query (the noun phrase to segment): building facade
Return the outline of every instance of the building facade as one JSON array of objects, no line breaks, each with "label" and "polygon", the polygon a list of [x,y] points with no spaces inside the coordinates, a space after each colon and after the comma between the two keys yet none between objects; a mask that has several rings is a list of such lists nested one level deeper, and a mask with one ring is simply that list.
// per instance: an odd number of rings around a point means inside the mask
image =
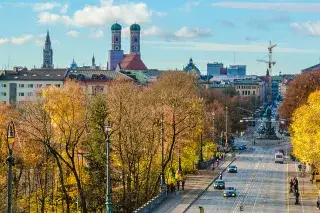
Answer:
[{"label": "building facade", "polygon": [[51,40],[50,38],[49,31],[47,31],[47,33],[44,47],[43,52],[43,61],[42,68],[53,68],[53,52],[51,44]]},{"label": "building facade", "polygon": [[37,69],[27,70],[17,71],[19,70],[4,71],[0,77],[0,100],[4,103],[14,105],[20,102],[32,99],[35,95],[37,91],[38,91],[42,88],[53,86],[59,87],[63,86],[65,76],[67,72],[67,69],[52,69],[48,68],[46,69]]},{"label": "building facade", "polygon": [[221,70],[223,67],[223,63],[219,63],[215,62],[216,63],[207,63],[207,75],[210,76],[221,75]]},{"label": "building facade", "polygon": [[227,75],[246,75],[246,65],[229,65],[231,66],[227,67]]},{"label": "building facade", "polygon": [[264,92],[265,94],[264,88],[265,90],[264,84],[261,80],[257,79],[245,79],[241,80],[237,80],[233,82],[234,87],[239,94],[241,98],[247,98],[254,97],[262,103],[263,103],[264,99]]}]

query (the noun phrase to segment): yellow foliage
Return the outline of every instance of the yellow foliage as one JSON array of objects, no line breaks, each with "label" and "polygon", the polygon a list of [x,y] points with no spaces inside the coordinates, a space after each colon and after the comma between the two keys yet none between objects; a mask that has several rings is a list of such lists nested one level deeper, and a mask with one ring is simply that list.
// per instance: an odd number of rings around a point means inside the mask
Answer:
[{"label": "yellow foliage", "polygon": [[300,107],[294,112],[293,117],[293,122],[291,126],[291,129],[293,133],[292,139],[293,149],[295,156],[299,158],[303,162],[313,164],[319,167],[320,165],[320,119],[320,90],[310,94],[307,104]]}]

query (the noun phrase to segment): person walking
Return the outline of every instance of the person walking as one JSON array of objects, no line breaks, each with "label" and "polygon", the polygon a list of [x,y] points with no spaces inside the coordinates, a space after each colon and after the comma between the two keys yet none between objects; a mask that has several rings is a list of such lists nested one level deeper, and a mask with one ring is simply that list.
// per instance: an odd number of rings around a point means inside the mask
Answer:
[{"label": "person walking", "polygon": [[299,199],[300,193],[298,191],[295,196],[296,196],[296,200],[295,205],[298,205],[299,203]]},{"label": "person walking", "polygon": [[316,201],[317,207],[318,210],[320,207],[320,197],[319,195]]},{"label": "person walking", "polygon": [[219,177],[220,180],[222,180],[222,172],[220,172]]},{"label": "person walking", "polygon": [[293,187],[294,183],[292,178],[289,183],[290,185],[290,189],[289,193],[292,193],[293,191]]},{"label": "person walking", "polygon": [[184,190],[185,182],[184,178],[182,181],[182,190]]},{"label": "person walking", "polygon": [[315,177],[315,172],[314,170],[311,174],[310,179],[310,180],[313,185],[314,175]]},{"label": "person walking", "polygon": [[299,183],[297,178],[295,176],[293,182],[294,180],[294,190],[295,196],[298,192],[299,188]]}]

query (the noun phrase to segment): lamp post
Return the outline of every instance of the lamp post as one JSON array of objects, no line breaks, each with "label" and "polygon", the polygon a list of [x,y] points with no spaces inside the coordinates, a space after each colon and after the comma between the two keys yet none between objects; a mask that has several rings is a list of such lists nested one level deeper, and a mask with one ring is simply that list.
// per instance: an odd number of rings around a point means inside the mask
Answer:
[{"label": "lamp post", "polygon": [[9,155],[7,159],[8,163],[8,181],[7,185],[8,189],[8,204],[7,213],[12,213],[12,176],[13,176],[12,172],[14,164],[14,160],[12,147],[11,145],[13,144],[15,136],[15,127],[13,121],[10,121],[7,127],[7,134],[6,141]]},{"label": "lamp post", "polygon": [[167,190],[166,189],[165,177],[164,172],[164,116],[162,112],[161,119],[161,145],[162,149],[161,162],[161,183],[160,188],[161,186],[161,191]]},{"label": "lamp post", "polygon": [[215,122],[214,124],[215,120],[215,114],[213,110],[212,114],[213,118],[212,118],[213,132],[213,144],[215,140]]},{"label": "lamp post", "polygon": [[110,174],[110,141],[110,137],[109,135],[111,130],[111,126],[109,122],[107,120],[107,123],[105,127],[106,137],[106,173],[107,182],[106,199],[106,213],[112,213],[112,208],[111,195],[111,191]]},{"label": "lamp post", "polygon": [[202,161],[203,163],[203,148],[202,137],[202,133],[200,133],[200,148],[199,152],[200,150],[199,155],[199,165]]},{"label": "lamp post", "polygon": [[226,139],[225,144],[226,150],[228,147],[228,138],[227,137],[228,133],[227,129],[228,131],[228,121],[227,123],[228,119],[228,107],[226,107],[226,137],[225,141]]}]

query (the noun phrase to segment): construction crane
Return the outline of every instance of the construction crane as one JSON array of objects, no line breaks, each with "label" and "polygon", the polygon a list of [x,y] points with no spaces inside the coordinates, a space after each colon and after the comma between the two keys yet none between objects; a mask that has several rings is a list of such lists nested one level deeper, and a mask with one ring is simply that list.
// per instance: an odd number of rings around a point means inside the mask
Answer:
[{"label": "construction crane", "polygon": [[266,63],[268,64],[269,75],[268,92],[268,103],[271,104],[272,102],[272,67],[277,63],[274,61],[272,61],[272,52],[273,48],[274,48],[278,45],[276,44],[272,44],[270,40],[270,43],[268,49],[269,55],[269,59],[268,61],[266,60],[259,59],[256,61]]}]

